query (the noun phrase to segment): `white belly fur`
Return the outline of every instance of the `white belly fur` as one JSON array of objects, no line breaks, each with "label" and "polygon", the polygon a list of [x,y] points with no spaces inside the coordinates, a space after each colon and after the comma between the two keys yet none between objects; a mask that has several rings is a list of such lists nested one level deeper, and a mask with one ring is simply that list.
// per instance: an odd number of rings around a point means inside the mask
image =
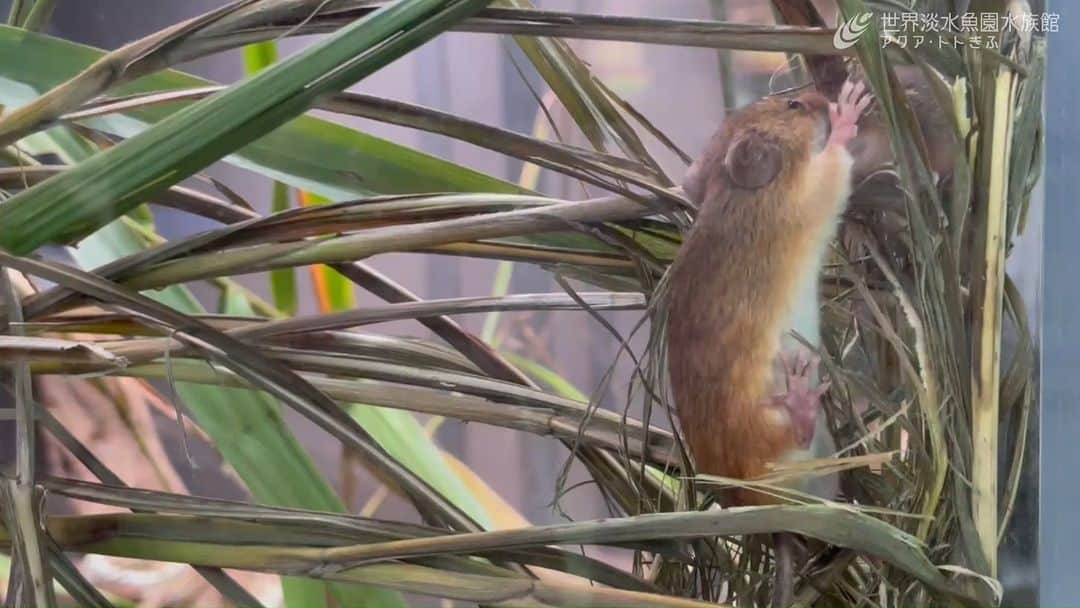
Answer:
[{"label": "white belly fur", "polygon": [[[819,260],[811,260],[807,265],[814,264],[799,276],[805,277],[798,287],[794,306],[781,341],[781,349],[786,352],[797,349],[806,349],[805,345],[795,338],[794,333],[816,348],[820,346],[820,313],[819,278],[816,271],[820,267]],[[791,451],[784,456],[783,461],[793,462],[832,457],[836,451],[835,442],[830,432],[823,411],[818,416],[814,437],[808,450]],[[839,488],[837,475],[832,475],[803,478],[793,482],[793,489],[825,498],[833,499],[838,494]],[[821,378],[814,378],[816,384]]]}]

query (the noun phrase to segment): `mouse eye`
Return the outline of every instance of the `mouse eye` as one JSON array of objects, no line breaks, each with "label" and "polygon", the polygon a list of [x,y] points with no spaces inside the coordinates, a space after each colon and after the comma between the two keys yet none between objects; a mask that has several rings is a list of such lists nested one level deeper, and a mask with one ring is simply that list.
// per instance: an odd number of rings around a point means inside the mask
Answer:
[{"label": "mouse eye", "polygon": [[804,103],[796,99],[791,99],[793,100],[789,100],[787,105],[789,109],[800,110],[805,108]]}]

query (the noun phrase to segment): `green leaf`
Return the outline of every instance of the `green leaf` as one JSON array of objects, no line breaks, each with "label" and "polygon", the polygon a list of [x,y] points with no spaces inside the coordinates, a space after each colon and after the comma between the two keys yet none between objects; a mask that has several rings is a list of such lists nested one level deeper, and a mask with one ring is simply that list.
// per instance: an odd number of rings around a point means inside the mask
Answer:
[{"label": "green leaf", "polygon": [[576,387],[568,380],[553,370],[528,358],[512,352],[504,352],[503,355],[515,365],[550,389],[556,394],[579,402],[586,403],[590,401],[589,396]]},{"label": "green leaf", "polygon": [[412,413],[369,405],[354,404],[347,407],[348,413],[373,435],[384,449],[440,492],[452,500],[455,504],[484,528],[491,529],[493,525],[490,515],[483,506],[470,492],[459,476],[449,467],[435,443],[427,437],[424,428]]},{"label": "green leaf", "polygon": [[253,74],[262,70],[276,62],[278,58],[277,46],[275,42],[269,41],[249,45],[244,48],[244,60],[245,72],[249,74]]},{"label": "green leaf", "polygon": [[[356,305],[353,282],[334,269],[323,265],[315,265],[311,267],[315,284],[316,295],[324,312],[339,311],[353,309]],[[302,193],[304,204],[308,206],[321,206],[333,202],[326,198],[312,193]]]},{"label": "green leaf", "polygon": [[[70,171],[50,179],[9,199],[0,209],[0,244],[12,252],[26,253],[43,244],[81,237],[134,207],[138,203],[305,112],[320,95],[341,90],[382,67],[486,4],[484,0],[403,0],[354,23],[308,49],[223,92],[178,111],[145,132],[92,157]],[[321,162],[325,157],[322,153],[312,161]],[[295,149],[294,141],[284,145]]]},{"label": "green leaf", "polygon": [[[295,268],[283,268],[270,271],[270,281],[274,307],[289,315],[295,314],[298,309],[298,300],[296,288],[296,273]],[[272,211],[275,213],[289,209],[289,187],[281,182],[274,182],[272,192]]]},{"label": "green leaf", "polygon": [[[289,315],[295,314],[298,308],[296,289],[296,274],[294,268],[276,269],[270,272],[271,290],[274,304],[277,309]],[[250,75],[262,70],[276,62],[278,57],[277,46],[275,42],[264,42],[250,45],[244,48],[244,58],[245,72]],[[278,181],[274,181],[272,188],[271,210],[275,213],[288,209],[290,192],[288,186]]]}]

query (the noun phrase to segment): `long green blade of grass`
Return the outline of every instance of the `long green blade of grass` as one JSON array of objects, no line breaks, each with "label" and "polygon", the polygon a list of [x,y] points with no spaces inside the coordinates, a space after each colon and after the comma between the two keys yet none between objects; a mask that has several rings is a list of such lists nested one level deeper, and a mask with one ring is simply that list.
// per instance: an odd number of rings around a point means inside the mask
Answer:
[{"label": "long green blade of grass", "polygon": [[175,183],[306,111],[320,95],[340,90],[379,69],[487,4],[487,0],[402,0],[347,27],[323,41],[244,82],[178,112],[143,133],[85,161],[74,169],[21,193],[0,206],[0,246],[22,255],[45,243],[71,240],[90,232],[131,209],[151,195]]},{"label": "long green blade of grass", "polygon": [[[275,307],[287,314],[295,314],[298,306],[296,288],[296,274],[293,268],[275,270],[270,273],[271,290]],[[244,60],[245,72],[250,75],[265,69],[277,61],[278,57],[276,42],[269,41],[247,46],[244,50]],[[272,192],[271,211],[277,213],[289,208],[289,201],[290,191],[287,185],[279,181],[273,181]]]},{"label": "long green blade of grass", "polygon": [[[312,116],[302,116],[231,153],[224,161],[308,191],[338,200],[376,192],[383,193],[462,191],[518,192],[511,184],[373,136]],[[0,25],[0,57],[20,57],[19,61],[0,61],[0,103],[10,108],[31,103],[40,92],[49,90],[80,72],[103,56],[103,51],[55,38]],[[179,106],[159,106],[119,116],[102,117],[87,122],[88,126],[119,137],[131,138],[174,113]],[[148,93],[156,91],[204,87],[215,83],[172,70],[166,70],[149,75],[116,90],[118,94]]]}]

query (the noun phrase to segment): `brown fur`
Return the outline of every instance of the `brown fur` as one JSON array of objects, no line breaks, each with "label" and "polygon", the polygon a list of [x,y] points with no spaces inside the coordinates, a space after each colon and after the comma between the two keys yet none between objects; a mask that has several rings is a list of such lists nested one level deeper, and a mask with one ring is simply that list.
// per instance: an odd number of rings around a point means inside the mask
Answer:
[{"label": "brown fur", "polygon": [[[943,178],[950,176],[953,172],[957,152],[956,148],[957,140],[955,128],[935,96],[922,68],[915,66],[897,66],[894,70],[899,85],[904,91],[918,125],[918,133],[925,145],[930,169]],[[852,143],[851,150],[856,161],[853,170],[853,180],[857,184],[876,171],[893,166],[895,162],[890,142],[888,125],[879,103],[875,104],[860,123],[859,134]],[[895,191],[896,205],[902,205],[902,193]],[[860,81],[863,77],[861,71],[856,70],[854,76]]]},{"label": "brown fur", "polygon": [[[700,205],[699,215],[671,269],[668,320],[668,360],[671,383],[683,433],[700,473],[751,480],[767,473],[770,465],[796,446],[788,419],[767,401],[772,392],[774,362],[793,306],[797,282],[817,243],[831,235],[846,200],[851,160],[844,150],[817,150],[828,118],[826,100],[813,92],[800,97],[805,103],[803,109],[790,109],[787,97],[766,98],[739,111],[727,120],[687,177],[686,190]],[[748,136],[761,138],[781,155],[780,170],[771,182],[759,188],[740,188],[724,162],[732,143]],[[770,502],[767,496],[753,491],[735,491],[724,500],[730,504],[760,504]]]}]

